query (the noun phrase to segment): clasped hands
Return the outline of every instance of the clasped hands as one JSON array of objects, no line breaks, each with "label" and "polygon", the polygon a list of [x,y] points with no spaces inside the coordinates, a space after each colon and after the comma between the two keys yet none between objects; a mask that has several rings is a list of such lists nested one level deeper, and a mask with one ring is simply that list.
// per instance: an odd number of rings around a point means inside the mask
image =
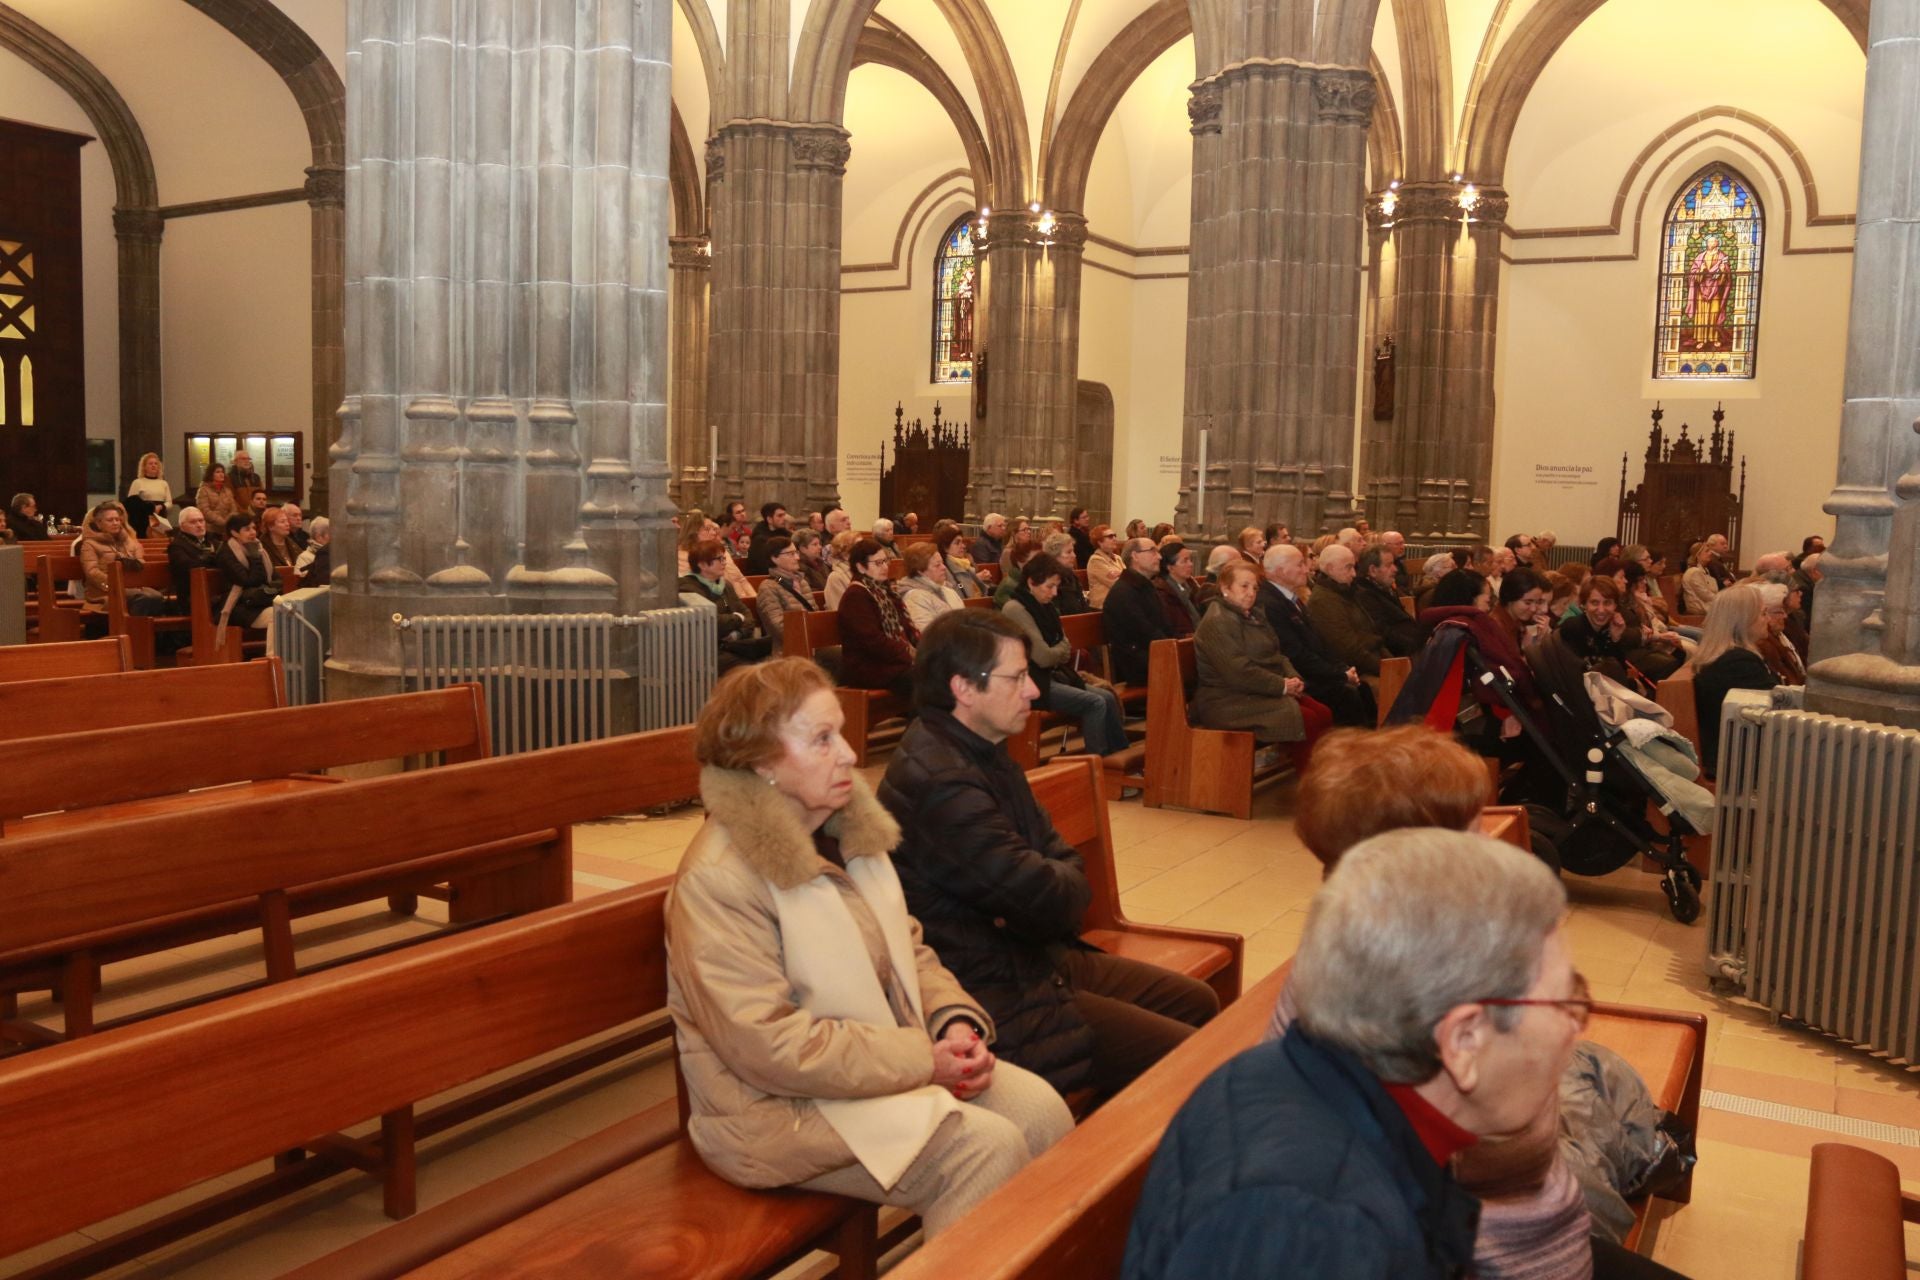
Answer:
[{"label": "clasped hands", "polygon": [[996,1059],[976,1030],[962,1020],[956,1019],[947,1025],[941,1037],[933,1043],[933,1083],[949,1090],[957,1098],[965,1102],[975,1098],[990,1086]]}]

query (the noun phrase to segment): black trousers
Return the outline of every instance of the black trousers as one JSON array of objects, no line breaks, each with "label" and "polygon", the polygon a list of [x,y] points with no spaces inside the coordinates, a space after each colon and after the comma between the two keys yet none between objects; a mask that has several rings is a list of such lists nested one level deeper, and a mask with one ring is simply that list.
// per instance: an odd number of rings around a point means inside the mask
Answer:
[{"label": "black trousers", "polygon": [[1306,690],[1307,694],[1327,707],[1332,713],[1335,726],[1369,728],[1377,727],[1377,705],[1372,688],[1364,682],[1354,686],[1342,682],[1310,682]]},{"label": "black trousers", "polygon": [[1649,1259],[1633,1253],[1616,1243],[1597,1238],[1593,1239],[1593,1280],[1687,1280],[1681,1274]]},{"label": "black trousers", "polygon": [[1104,1098],[1117,1093],[1219,1012],[1219,1002],[1214,990],[1204,982],[1156,966],[1095,951],[1069,951],[1062,962],[1060,976],[1073,991],[1075,1004],[1094,1034],[1091,1086]]}]

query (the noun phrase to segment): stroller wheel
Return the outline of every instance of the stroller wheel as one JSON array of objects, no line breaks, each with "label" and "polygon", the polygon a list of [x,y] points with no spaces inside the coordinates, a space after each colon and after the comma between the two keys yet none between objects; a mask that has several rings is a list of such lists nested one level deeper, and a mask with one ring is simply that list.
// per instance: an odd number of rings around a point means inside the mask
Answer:
[{"label": "stroller wheel", "polygon": [[1676,869],[1667,871],[1662,878],[1662,887],[1667,899],[1671,913],[1678,923],[1693,924],[1700,916],[1702,905],[1696,886],[1697,878],[1689,867],[1686,873]]}]

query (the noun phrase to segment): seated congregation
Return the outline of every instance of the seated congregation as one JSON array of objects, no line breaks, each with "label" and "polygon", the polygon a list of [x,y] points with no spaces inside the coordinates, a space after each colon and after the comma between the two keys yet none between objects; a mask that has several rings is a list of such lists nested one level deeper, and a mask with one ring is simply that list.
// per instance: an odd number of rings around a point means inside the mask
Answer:
[{"label": "seated congregation", "polygon": [[[1676,1274],[1639,1254],[1653,1197],[1684,1204],[1690,1191],[1706,1019],[1596,1004],[1572,960],[1557,862],[1525,833],[1490,839],[1489,806],[1550,786],[1523,724],[1549,721],[1562,661],[1645,700],[1678,673],[1689,678],[1707,773],[1726,692],[1804,678],[1805,622],[1819,556],[1764,558],[1742,579],[1709,550],[1690,557],[1721,571],[1701,617],[1665,598],[1659,553],[1632,546],[1548,570],[1549,535],[1436,555],[1415,571],[1400,536],[1350,528],[1303,547],[1277,526],[1204,551],[1166,532],[1124,538],[1080,512],[1051,530],[991,515],[971,540],[957,525],[882,520],[859,536],[838,508],[795,523],[775,504],[753,525],[735,503],[724,526],[695,510],[681,516],[682,595],[715,609],[722,676],[695,727],[497,761],[455,758],[421,773],[249,800],[261,821],[351,813],[355,790],[395,817],[388,843],[491,850],[479,829],[409,836],[431,808],[408,797],[502,794],[465,817],[542,830],[696,794],[706,817],[667,883],[566,906],[564,888],[510,906],[486,893],[464,898],[473,932],[415,947],[421,985],[467,946],[475,963],[523,909],[526,929],[612,929],[614,912],[651,911],[616,929],[659,990],[625,994],[604,1025],[660,1008],[670,1014],[680,1114],[624,1148],[439,1206],[305,1274],[555,1274],[600,1249],[631,1274],[692,1274],[661,1241],[694,1233],[712,1274],[762,1274],[822,1247],[853,1277],[918,1225],[924,1242],[903,1277],[973,1261],[984,1275],[1655,1276]],[[1105,803],[1147,788],[1137,739],[1158,732],[1145,695],[1170,670],[1183,726],[1239,736],[1293,777],[1294,830],[1326,870],[1296,955],[1272,980],[1242,994],[1239,936],[1130,924],[1119,913]],[[301,529],[297,512],[231,513],[216,545],[198,507],[175,515],[174,546],[210,550],[228,626],[245,626]],[[295,1146],[396,1178],[395,1145],[412,1130],[382,1103],[376,1144],[261,1129],[260,1156]],[[61,1075],[20,1069],[58,1046],[0,1054],[0,1122],[48,1107]],[[141,553],[119,504],[101,504],[79,539],[97,562]],[[664,1198],[635,1213],[634,1186],[781,1223],[755,1243]],[[876,781],[869,782],[854,707],[904,721]],[[1469,650],[1502,676],[1495,695],[1434,655]],[[515,1061],[497,1052],[465,1077],[420,1077],[418,1098]],[[555,758],[518,819],[514,764],[536,769]],[[190,1041],[207,1012],[185,1010],[151,1028]],[[1060,735],[1061,762],[1036,772],[1041,729]],[[876,1240],[877,1221],[862,1205],[892,1206],[894,1234]],[[0,841],[0,872],[33,841]],[[363,898],[415,882],[362,882]],[[90,1046],[66,1044],[77,1080]],[[0,1249],[42,1242],[17,1228]],[[647,766],[650,737],[673,767]]]}]

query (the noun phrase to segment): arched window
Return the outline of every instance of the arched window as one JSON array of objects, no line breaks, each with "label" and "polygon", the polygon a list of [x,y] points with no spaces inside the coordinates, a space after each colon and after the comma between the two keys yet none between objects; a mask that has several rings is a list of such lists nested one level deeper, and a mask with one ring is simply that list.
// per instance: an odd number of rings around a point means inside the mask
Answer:
[{"label": "arched window", "polygon": [[1654,377],[1666,379],[1713,379],[1752,378],[1756,371],[1765,217],[1751,183],[1736,171],[1717,162],[1698,171],[1674,196],[1663,224],[1657,302]]},{"label": "arched window", "polygon": [[934,292],[931,379],[937,383],[971,382],[975,352],[975,302],[977,294],[977,274],[972,238],[973,220],[970,214],[964,215],[948,228],[936,256],[933,275]]}]

